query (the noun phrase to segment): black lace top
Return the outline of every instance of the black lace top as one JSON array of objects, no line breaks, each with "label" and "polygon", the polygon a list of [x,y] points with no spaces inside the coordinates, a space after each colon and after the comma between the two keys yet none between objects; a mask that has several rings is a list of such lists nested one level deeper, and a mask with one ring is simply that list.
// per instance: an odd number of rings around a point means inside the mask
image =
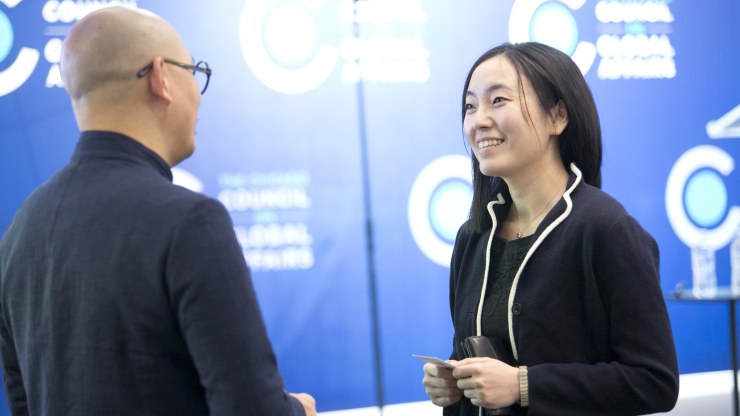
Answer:
[{"label": "black lace top", "polygon": [[491,263],[483,308],[482,325],[482,334],[496,341],[493,346],[502,345],[508,349],[506,356],[511,356],[511,345],[509,340],[507,307],[508,303],[508,298],[515,275],[524,258],[530,246],[532,236],[507,241],[495,235],[492,245]]}]

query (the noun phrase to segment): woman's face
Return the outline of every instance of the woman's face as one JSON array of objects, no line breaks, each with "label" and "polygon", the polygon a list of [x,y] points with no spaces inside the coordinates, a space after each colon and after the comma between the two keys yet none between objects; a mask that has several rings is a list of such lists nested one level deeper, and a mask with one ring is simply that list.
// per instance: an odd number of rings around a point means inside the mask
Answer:
[{"label": "woman's face", "polygon": [[480,165],[480,172],[487,176],[497,176],[505,179],[529,172],[534,173],[543,169],[548,161],[552,161],[558,151],[555,137],[564,129],[565,125],[557,122],[542,110],[541,105],[527,78],[521,76],[521,87],[517,72],[512,63],[503,55],[498,55],[480,64],[474,71],[466,93],[465,112],[463,123],[464,133]]}]

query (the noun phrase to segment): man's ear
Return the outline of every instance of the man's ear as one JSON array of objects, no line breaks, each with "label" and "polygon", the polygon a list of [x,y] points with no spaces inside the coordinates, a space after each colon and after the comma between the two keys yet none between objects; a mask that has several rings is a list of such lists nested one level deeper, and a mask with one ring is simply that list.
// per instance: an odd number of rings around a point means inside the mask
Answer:
[{"label": "man's ear", "polygon": [[563,101],[561,100],[550,110],[550,117],[552,122],[552,126],[551,135],[556,136],[560,135],[568,124],[568,117],[567,110]]},{"label": "man's ear", "polygon": [[161,57],[156,57],[153,62],[153,66],[148,77],[150,90],[152,94],[164,100],[168,104],[173,101],[170,90],[171,84],[169,69],[164,61]]}]

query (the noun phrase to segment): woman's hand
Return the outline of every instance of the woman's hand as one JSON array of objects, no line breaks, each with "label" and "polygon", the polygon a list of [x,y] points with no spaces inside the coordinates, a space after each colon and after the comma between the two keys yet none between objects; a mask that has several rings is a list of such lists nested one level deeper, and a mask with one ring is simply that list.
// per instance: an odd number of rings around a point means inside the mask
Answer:
[{"label": "woman's hand", "polygon": [[[426,389],[426,393],[430,398],[433,404],[441,407],[445,407],[453,404],[459,401],[462,397],[463,392],[457,386],[458,380],[452,374],[451,370],[429,363],[423,366],[424,374],[423,383]],[[455,364],[454,359],[447,362]]]},{"label": "woman's hand", "polygon": [[473,405],[495,409],[509,406],[518,401],[520,396],[519,385],[519,369],[508,365],[501,361],[489,358],[476,357],[463,360],[458,362],[453,372],[454,376],[457,380],[457,387],[464,392],[465,397],[470,398]]}]

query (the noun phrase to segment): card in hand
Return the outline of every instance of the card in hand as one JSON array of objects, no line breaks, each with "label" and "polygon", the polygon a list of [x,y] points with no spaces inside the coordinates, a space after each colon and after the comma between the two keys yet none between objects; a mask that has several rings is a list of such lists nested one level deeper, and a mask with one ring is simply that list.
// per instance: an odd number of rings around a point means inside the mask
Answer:
[{"label": "card in hand", "polygon": [[411,355],[423,361],[440,366],[441,367],[446,368],[451,370],[455,368],[455,365],[449,363],[441,359],[436,357],[425,356],[413,354]]}]

